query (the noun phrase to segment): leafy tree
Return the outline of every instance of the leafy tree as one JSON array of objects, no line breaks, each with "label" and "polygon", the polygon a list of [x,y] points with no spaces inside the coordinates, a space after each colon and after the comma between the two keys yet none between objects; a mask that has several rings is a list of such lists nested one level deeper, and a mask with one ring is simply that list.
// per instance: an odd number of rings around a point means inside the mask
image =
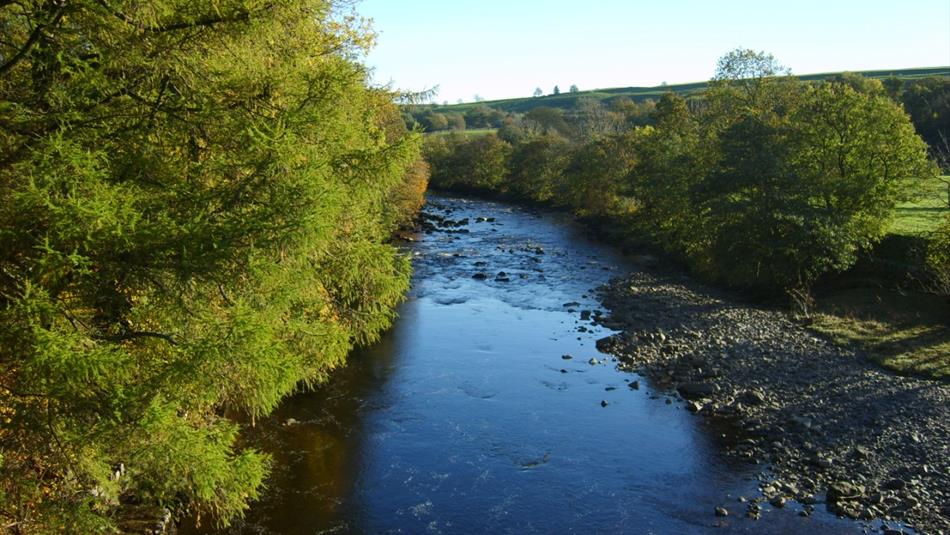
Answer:
[{"label": "leafy tree", "polygon": [[902,98],[904,105],[920,135],[931,147],[934,153],[943,148],[947,140],[950,140],[950,80],[945,77],[929,77],[923,79],[911,81],[905,84]]},{"label": "leafy tree", "polygon": [[564,171],[561,191],[555,202],[571,207],[578,215],[598,217],[623,217],[632,213],[634,206],[627,177],[636,162],[635,145],[635,133],[629,133],[602,138],[580,146],[571,155],[571,159]]},{"label": "leafy tree", "polygon": [[426,159],[431,168],[431,184],[438,188],[478,191],[501,191],[506,173],[511,146],[493,134],[468,138],[455,134],[427,140],[425,147]]},{"label": "leafy tree", "polygon": [[525,114],[524,119],[525,127],[541,134],[555,133],[569,138],[573,133],[573,129],[565,119],[563,110],[546,106],[540,106],[531,110]]},{"label": "leafy tree", "polygon": [[704,160],[709,154],[701,149],[702,131],[696,117],[691,114],[683,97],[667,92],[656,105],[651,117],[655,125],[637,129],[635,143],[638,162],[630,178],[635,197],[639,203],[638,228],[669,252],[683,255],[703,245],[698,241],[698,211],[695,206],[694,191],[709,169],[709,163]]},{"label": "leafy tree", "polygon": [[553,94],[555,95],[559,95],[560,93],[560,91],[559,86],[555,85],[553,90]]},{"label": "leafy tree", "polygon": [[533,93],[533,97],[538,98],[536,97],[541,97],[543,94],[543,90],[539,87],[535,89]]},{"label": "leafy tree", "polygon": [[427,131],[439,131],[448,129],[449,125],[448,119],[446,115],[441,113],[436,112],[430,109],[428,110],[420,116],[420,122]]},{"label": "leafy tree", "polygon": [[[710,84],[710,90],[714,92],[730,92],[731,96],[727,100],[743,105],[754,107],[758,106],[764,108],[770,104],[760,102],[768,88],[774,86],[776,78],[790,76],[790,70],[779,63],[773,55],[748,49],[737,49],[727,53],[718,60],[716,72]],[[784,91],[772,91],[771,95],[782,94]]]},{"label": "leafy tree", "polygon": [[354,344],[371,342],[387,324],[408,283],[408,262],[384,242],[402,216],[389,202],[416,207],[426,171],[416,165],[419,137],[408,133],[389,93],[368,89],[366,69],[355,62],[371,40],[359,24],[328,0],[262,2],[247,0],[117,2],[72,0],[0,2],[0,240],[0,443],[0,517],[19,532],[109,532],[122,519],[121,502],[201,515],[223,524],[242,513],[268,473],[268,457],[237,444],[238,425],[225,414],[256,418],[268,414],[287,393],[325,380]]},{"label": "leafy tree", "polygon": [[579,89],[577,85],[572,84],[569,89],[569,92],[572,93],[578,93],[579,91]]},{"label": "leafy tree", "polygon": [[485,105],[481,105],[470,109],[465,112],[465,122],[469,127],[476,128],[495,128],[500,127],[503,123],[505,116],[503,112]]},{"label": "leafy tree", "polygon": [[948,215],[934,233],[930,242],[927,253],[927,264],[933,277],[933,288],[939,295],[950,296],[950,215]]},{"label": "leafy tree", "polygon": [[816,87],[803,86],[797,101],[788,109],[749,109],[719,134],[716,169],[700,184],[702,228],[710,241],[699,263],[718,277],[742,285],[806,290],[822,273],[845,270],[854,263],[858,250],[872,245],[883,236],[894,207],[912,177],[929,176],[934,172],[926,157],[926,148],[899,107],[882,94],[859,93],[846,83],[826,83]]},{"label": "leafy tree", "polygon": [[446,116],[449,129],[458,131],[466,129],[466,123],[465,116],[461,113],[455,112],[445,114]]},{"label": "leafy tree", "polygon": [[561,184],[564,170],[569,161],[570,145],[564,138],[554,134],[549,134],[525,140],[515,145],[510,160],[506,186],[509,192],[517,197],[537,202],[547,202],[554,201],[558,191],[563,189]]}]

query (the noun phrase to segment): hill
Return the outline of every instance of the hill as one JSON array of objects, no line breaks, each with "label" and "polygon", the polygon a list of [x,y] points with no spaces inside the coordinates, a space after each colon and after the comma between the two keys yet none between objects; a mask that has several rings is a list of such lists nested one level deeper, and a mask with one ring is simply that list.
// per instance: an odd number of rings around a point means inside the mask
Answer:
[{"label": "hill", "polygon": [[[691,83],[649,87],[629,87],[600,89],[534,97],[517,98],[448,105],[438,105],[433,107],[435,111],[464,113],[479,106],[485,106],[509,113],[525,113],[535,108],[543,106],[565,109],[573,109],[579,99],[590,98],[602,101],[609,101],[623,97],[639,102],[649,99],[657,99],[666,92],[672,92],[686,96],[697,94],[705,90],[709,82],[704,81]],[[854,72],[868,78],[881,79],[895,77],[906,80],[935,76],[950,76],[950,66],[888,70],[861,71]],[[817,73],[796,76],[802,80],[813,81],[822,80],[843,74],[843,72],[835,73]]]}]

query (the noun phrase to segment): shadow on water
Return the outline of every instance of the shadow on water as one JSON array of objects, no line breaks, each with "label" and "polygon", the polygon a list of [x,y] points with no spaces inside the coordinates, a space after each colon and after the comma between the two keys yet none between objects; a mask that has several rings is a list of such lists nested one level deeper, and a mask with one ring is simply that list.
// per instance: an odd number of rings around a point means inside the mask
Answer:
[{"label": "shadow on water", "polygon": [[[436,197],[426,210],[460,224],[425,235],[411,248],[416,268],[412,290],[392,331],[373,347],[354,354],[328,385],[286,400],[273,416],[244,435],[246,442],[274,455],[275,465],[264,496],[229,533],[781,533],[858,533],[859,526],[816,511],[810,518],[799,517],[796,505],[773,511],[764,503],[765,516],[759,522],[744,518],[745,506],[738,498],[757,496],[753,470],[722,455],[723,429],[701,423],[661,391],[654,391],[643,378],[619,370],[593,347],[597,339],[612,333],[589,320],[599,307],[594,289],[631,265],[607,247],[590,242],[564,216],[535,213],[496,203]],[[712,511],[722,505],[730,510],[730,516],[717,519]]]}]

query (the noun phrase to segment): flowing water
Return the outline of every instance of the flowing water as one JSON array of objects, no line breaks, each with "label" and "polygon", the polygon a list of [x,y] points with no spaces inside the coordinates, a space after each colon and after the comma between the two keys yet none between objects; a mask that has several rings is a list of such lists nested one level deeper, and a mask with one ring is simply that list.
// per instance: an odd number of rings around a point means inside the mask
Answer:
[{"label": "flowing water", "polygon": [[[732,462],[721,452],[729,438],[633,373],[619,371],[611,358],[596,351],[594,341],[612,333],[582,318],[581,312],[599,310],[595,288],[636,265],[610,248],[590,241],[567,217],[483,201],[432,197],[426,211],[468,224],[422,235],[409,249],[415,260],[414,286],[393,329],[377,345],[354,355],[328,385],[287,400],[270,420],[260,423],[245,439],[275,456],[274,473],[264,497],[232,531],[248,533],[779,533],[857,533],[860,526],[819,511],[803,519],[796,504],[773,510],[765,503],[761,520],[747,519],[740,496],[757,497],[754,466]],[[725,519],[713,515],[719,505],[730,511]]]}]

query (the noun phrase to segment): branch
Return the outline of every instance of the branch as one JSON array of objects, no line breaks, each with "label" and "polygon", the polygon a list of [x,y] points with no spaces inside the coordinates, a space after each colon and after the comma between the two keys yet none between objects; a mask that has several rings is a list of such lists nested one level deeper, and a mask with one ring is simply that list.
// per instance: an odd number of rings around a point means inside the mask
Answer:
[{"label": "branch", "polygon": [[112,342],[121,342],[141,338],[155,338],[163,340],[173,346],[177,346],[177,343],[171,335],[160,333],[144,331],[131,331],[118,335],[105,337],[101,337],[101,339]]},{"label": "branch", "polygon": [[0,76],[4,75],[20,62],[32,48],[41,37],[47,26],[55,26],[61,19],[64,14],[65,8],[65,2],[62,0],[54,0],[54,4],[56,8],[50,21],[44,24],[40,24],[36,26],[26,42],[16,54],[0,67]]},{"label": "branch", "polygon": [[186,29],[211,26],[222,23],[239,22],[245,22],[250,20],[250,12],[246,11],[242,11],[230,16],[213,16],[203,17],[191,22],[178,22],[152,28],[147,28],[147,31],[155,33],[161,33]]}]

